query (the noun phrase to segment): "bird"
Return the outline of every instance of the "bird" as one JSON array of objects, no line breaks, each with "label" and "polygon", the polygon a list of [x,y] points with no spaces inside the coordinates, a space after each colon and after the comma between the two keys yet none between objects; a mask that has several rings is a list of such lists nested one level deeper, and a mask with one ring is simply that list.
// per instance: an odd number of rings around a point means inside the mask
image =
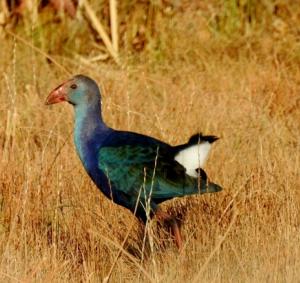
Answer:
[{"label": "bird", "polygon": [[81,74],[75,76],[59,85],[48,95],[45,104],[50,105],[66,101],[74,107],[74,141],[77,153],[87,173],[104,195],[115,203],[128,209],[144,223],[155,216],[158,220],[169,224],[178,249],[183,248],[183,242],[176,218],[161,208],[160,204],[167,200],[188,195],[218,192],[222,190],[221,186],[214,183],[209,180],[203,168],[212,144],[219,138],[211,135],[207,136],[197,133],[191,136],[187,143],[174,146],[155,138],[134,132],[118,130],[108,127],[102,118],[101,108],[102,104],[100,90],[97,84],[92,78]]}]

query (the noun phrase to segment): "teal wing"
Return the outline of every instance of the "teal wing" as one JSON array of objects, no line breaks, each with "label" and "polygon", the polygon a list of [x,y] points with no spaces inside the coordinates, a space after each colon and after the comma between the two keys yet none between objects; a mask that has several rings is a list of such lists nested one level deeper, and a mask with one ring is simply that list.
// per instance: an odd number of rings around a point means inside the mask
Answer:
[{"label": "teal wing", "polygon": [[198,180],[185,174],[185,169],[166,152],[156,146],[124,145],[115,147],[106,146],[100,149],[98,159],[99,168],[105,173],[114,189],[123,193],[136,199],[139,194],[142,199],[146,199],[151,194],[151,199],[167,199],[179,196],[198,193]]}]

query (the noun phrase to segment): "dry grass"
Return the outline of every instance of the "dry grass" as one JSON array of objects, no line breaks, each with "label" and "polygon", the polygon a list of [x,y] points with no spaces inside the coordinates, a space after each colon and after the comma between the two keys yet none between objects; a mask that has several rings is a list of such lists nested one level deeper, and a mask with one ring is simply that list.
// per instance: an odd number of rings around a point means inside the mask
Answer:
[{"label": "dry grass", "polygon": [[[209,176],[226,189],[217,195],[205,195],[172,200],[164,206],[182,219],[182,229],[185,242],[185,248],[180,255],[166,232],[153,222],[150,228],[154,233],[147,234],[145,249],[143,249],[144,230],[129,212],[105,199],[88,178],[75,153],[72,136],[72,108],[68,105],[59,105],[49,108],[43,105],[47,92],[69,76],[55,65],[48,63],[45,57],[11,37],[2,34],[0,56],[0,195],[0,282],[100,282],[107,276],[131,224],[133,228],[112,273],[111,282],[298,282],[300,274],[300,233],[299,129],[300,125],[299,102],[300,80],[298,58],[299,43],[293,29],[275,31],[257,30],[231,38],[213,33],[201,15],[187,9],[170,20],[159,19],[161,44],[152,48],[150,39],[147,49],[138,56],[124,52],[123,61],[126,68],[121,69],[112,63],[85,63],[90,57],[82,54],[84,61],[71,56],[54,54],[55,59],[73,73],[85,73],[96,79],[102,86],[105,119],[110,126],[120,129],[135,131],[157,137],[173,144],[184,142],[196,131],[222,136],[215,145],[206,167]],[[286,25],[291,26],[297,22],[292,16]],[[149,243],[149,234],[154,242],[154,250]],[[76,41],[76,53],[81,49]]]}]

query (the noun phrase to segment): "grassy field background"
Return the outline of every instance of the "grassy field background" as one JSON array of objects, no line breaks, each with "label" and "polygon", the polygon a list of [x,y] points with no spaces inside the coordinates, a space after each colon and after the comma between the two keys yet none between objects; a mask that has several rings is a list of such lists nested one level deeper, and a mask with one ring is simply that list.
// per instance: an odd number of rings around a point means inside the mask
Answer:
[{"label": "grassy field background", "polygon": [[[0,32],[0,282],[102,282],[113,268],[110,282],[298,282],[300,275],[300,182],[299,174],[300,102],[300,7],[296,1],[227,1],[166,1],[162,2],[124,1],[119,6],[120,66],[109,58],[100,38],[93,30],[82,13],[77,19],[55,14],[49,7],[42,9],[36,19],[25,13],[18,20],[10,18]],[[89,75],[97,81],[102,89],[104,118],[109,126],[150,135],[175,145],[184,142],[197,131],[222,137],[214,146],[207,163],[206,170],[211,179],[225,187],[222,193],[175,199],[164,204],[164,209],[171,211],[182,220],[182,233],[186,244],[180,254],[166,230],[153,220],[146,229],[126,210],[105,199],[89,179],[76,155],[73,143],[73,112],[71,106],[64,104],[47,107],[43,104],[47,94],[61,82],[78,73]],[[107,16],[108,2],[91,1],[92,6],[108,31],[110,23]],[[23,38],[25,42],[7,33],[8,30]],[[51,62],[46,56],[56,60],[57,64]]]}]

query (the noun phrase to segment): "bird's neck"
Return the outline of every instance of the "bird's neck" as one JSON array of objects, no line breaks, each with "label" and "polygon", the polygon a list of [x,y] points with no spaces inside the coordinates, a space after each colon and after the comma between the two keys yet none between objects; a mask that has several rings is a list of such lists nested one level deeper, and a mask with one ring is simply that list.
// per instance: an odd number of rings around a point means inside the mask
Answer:
[{"label": "bird's neck", "polygon": [[89,105],[82,105],[75,106],[75,123],[74,140],[76,147],[77,152],[79,156],[85,167],[90,167],[89,160],[93,157],[94,159],[97,150],[109,132],[109,128],[105,124],[102,119],[100,101],[99,104]]}]

